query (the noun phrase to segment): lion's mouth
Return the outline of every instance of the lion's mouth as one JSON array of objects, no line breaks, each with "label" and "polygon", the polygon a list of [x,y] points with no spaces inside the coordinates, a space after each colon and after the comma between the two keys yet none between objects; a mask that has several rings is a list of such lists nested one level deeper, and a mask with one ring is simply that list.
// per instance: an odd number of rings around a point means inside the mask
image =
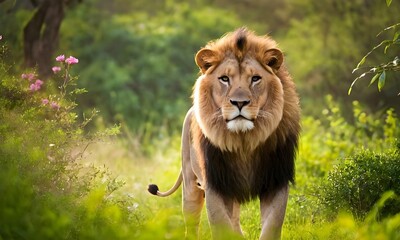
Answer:
[{"label": "lion's mouth", "polygon": [[231,119],[227,119],[226,121],[227,123],[227,127],[229,131],[238,133],[241,132],[245,132],[249,131],[254,128],[254,121],[247,118],[241,115],[239,115]]},{"label": "lion's mouth", "polygon": [[253,122],[254,120],[246,118],[245,116],[239,114],[238,116],[237,114],[237,116],[230,119],[227,119],[226,122],[228,122],[238,120],[244,120],[251,121]]}]

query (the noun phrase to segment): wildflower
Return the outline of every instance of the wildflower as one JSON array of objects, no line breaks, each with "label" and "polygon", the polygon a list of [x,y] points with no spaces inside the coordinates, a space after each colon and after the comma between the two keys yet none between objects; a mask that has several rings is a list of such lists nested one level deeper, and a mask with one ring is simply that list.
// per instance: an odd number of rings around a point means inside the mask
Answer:
[{"label": "wildflower", "polygon": [[2,35],[0,35],[0,40],[2,40]]},{"label": "wildflower", "polygon": [[61,72],[61,67],[57,66],[53,66],[55,67],[52,67],[52,71],[55,73],[59,72],[60,70]]},{"label": "wildflower", "polygon": [[41,86],[43,85],[43,81],[42,81],[39,79],[38,79],[35,81],[36,82],[31,84],[29,89],[32,91],[36,91],[40,90]]},{"label": "wildflower", "polygon": [[21,75],[21,78],[26,79],[30,81],[34,80],[35,76],[35,74],[31,73],[25,74],[25,73]]},{"label": "wildflower", "polygon": [[37,85],[33,83],[32,85],[31,83],[29,90],[34,92],[39,90],[40,88],[41,87]]},{"label": "wildflower", "polygon": [[40,88],[42,86],[44,82],[42,80],[38,79],[35,81],[35,85],[39,86]]},{"label": "wildflower", "polygon": [[60,109],[60,105],[56,102],[52,101],[54,102],[51,102],[50,106],[52,106],[50,107],[56,110],[59,110]]},{"label": "wildflower", "polygon": [[56,61],[61,62],[63,62],[65,59],[65,55],[60,55],[56,57]]},{"label": "wildflower", "polygon": [[70,65],[75,64],[76,64],[80,61],[78,59],[72,56],[71,56],[65,60],[66,63]]},{"label": "wildflower", "polygon": [[42,103],[43,105],[47,105],[49,102],[49,100],[47,99],[42,99]]}]

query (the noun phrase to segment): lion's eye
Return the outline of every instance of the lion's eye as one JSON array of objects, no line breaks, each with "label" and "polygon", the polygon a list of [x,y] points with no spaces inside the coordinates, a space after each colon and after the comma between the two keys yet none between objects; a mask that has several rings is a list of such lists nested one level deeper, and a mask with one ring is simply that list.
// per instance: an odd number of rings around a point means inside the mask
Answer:
[{"label": "lion's eye", "polygon": [[256,75],[251,78],[252,83],[256,83],[260,81],[261,80],[261,76],[258,76]]},{"label": "lion's eye", "polygon": [[218,78],[222,83],[229,83],[229,77],[225,75]]}]

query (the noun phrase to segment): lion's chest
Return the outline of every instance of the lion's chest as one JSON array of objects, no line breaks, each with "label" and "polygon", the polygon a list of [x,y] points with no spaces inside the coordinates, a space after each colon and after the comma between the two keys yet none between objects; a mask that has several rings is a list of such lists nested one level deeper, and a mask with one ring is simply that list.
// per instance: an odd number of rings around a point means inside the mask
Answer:
[{"label": "lion's chest", "polygon": [[293,144],[289,144],[290,148],[286,147],[269,150],[267,141],[264,145],[259,146],[255,151],[243,156],[239,154],[231,152],[223,151],[213,145],[204,137],[200,146],[203,152],[205,172],[208,186],[223,196],[230,199],[235,199],[240,202],[246,202],[252,199],[274,191],[286,184],[290,181],[294,181],[294,148]]},{"label": "lion's chest", "polygon": [[222,151],[215,147],[212,146],[204,150],[205,164],[207,183],[210,187],[225,197],[234,198],[241,202],[245,202],[258,195],[256,179],[257,174],[253,168],[251,163],[255,162],[250,156],[246,156],[247,159],[242,159],[238,154]]}]

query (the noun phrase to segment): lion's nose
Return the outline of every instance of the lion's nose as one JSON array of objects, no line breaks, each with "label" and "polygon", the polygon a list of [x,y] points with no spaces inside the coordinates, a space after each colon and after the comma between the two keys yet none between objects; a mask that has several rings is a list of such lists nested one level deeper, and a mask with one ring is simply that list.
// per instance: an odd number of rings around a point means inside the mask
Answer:
[{"label": "lion's nose", "polygon": [[231,99],[230,101],[232,105],[237,106],[240,111],[242,108],[250,103],[250,100],[239,101]]}]

